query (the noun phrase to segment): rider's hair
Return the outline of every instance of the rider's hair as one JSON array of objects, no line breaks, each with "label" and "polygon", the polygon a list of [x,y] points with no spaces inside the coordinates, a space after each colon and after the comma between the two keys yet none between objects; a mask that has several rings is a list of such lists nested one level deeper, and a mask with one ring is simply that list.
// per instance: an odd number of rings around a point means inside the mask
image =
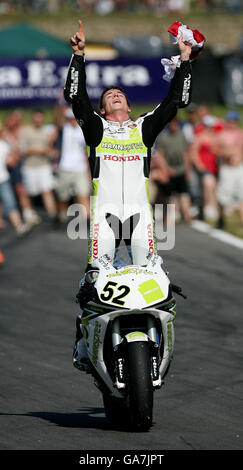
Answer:
[{"label": "rider's hair", "polygon": [[105,93],[109,91],[109,90],[113,90],[113,89],[121,91],[125,97],[128,105],[130,108],[130,103],[126,94],[122,88],[118,86],[111,86],[106,88],[105,88],[102,93],[100,97],[99,104],[99,109],[103,108],[103,100]]}]

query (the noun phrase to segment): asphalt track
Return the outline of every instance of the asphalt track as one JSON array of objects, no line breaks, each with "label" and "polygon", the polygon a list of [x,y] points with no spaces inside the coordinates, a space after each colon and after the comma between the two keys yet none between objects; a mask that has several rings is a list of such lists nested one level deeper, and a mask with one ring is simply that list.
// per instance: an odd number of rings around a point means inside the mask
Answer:
[{"label": "asphalt track", "polygon": [[243,350],[242,333],[243,329],[242,284],[243,251],[228,245],[183,225],[177,225],[175,249],[163,253],[166,268],[170,273],[170,278],[183,287],[188,299],[178,298],[178,311],[176,321],[176,338],[174,359],[164,387],[155,393],[154,414],[154,425],[148,433],[135,433],[113,429],[105,418],[101,394],[94,386],[92,377],[74,369],[71,362],[76,312],[75,296],[79,279],[86,263],[87,242],[68,239],[65,230],[54,230],[45,222],[24,239],[17,240],[11,231],[0,235],[0,245],[6,257],[6,265],[0,269],[0,450],[134,450],[239,450],[243,448],[243,407],[242,396],[243,372],[242,368]]}]

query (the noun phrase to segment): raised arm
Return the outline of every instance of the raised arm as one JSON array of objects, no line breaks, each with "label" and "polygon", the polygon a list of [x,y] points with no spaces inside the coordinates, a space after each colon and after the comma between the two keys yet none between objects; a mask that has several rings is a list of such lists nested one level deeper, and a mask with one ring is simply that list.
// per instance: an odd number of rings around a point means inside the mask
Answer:
[{"label": "raised arm", "polygon": [[189,60],[192,47],[182,42],[182,36],[181,36],[178,43],[180,51],[181,66],[177,68],[168,93],[166,97],[154,111],[146,116],[143,123],[143,138],[144,142],[147,147],[152,147],[157,136],[161,132],[165,125],[173,119],[177,112],[178,108],[186,107],[190,102],[191,98],[192,84],[192,80],[191,65]]},{"label": "raised arm", "polygon": [[79,19],[79,31],[74,34],[70,39],[70,41],[73,52],[68,71],[66,82],[64,88],[64,96],[67,102],[72,104],[73,111],[76,118],[82,128],[87,145],[94,147],[100,143],[102,136],[103,128],[101,119],[98,114],[94,111],[87,92],[86,85],[85,58],[84,50],[85,46],[85,36],[82,21]]}]

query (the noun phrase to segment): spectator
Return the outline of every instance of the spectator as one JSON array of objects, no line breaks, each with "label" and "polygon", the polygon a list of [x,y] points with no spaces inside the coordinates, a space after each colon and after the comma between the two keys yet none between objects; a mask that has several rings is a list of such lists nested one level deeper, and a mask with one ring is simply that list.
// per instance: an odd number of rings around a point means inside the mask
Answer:
[{"label": "spectator", "polygon": [[202,124],[199,132],[196,133],[195,139],[191,146],[190,153],[191,161],[199,177],[202,190],[202,200],[203,218],[210,220],[216,220],[218,216],[218,207],[216,195],[217,178],[218,168],[216,156],[214,149],[216,134],[214,126],[216,123],[216,119],[210,115],[205,115],[202,120]]},{"label": "spectator", "polygon": [[119,11],[145,12],[159,14],[174,12],[184,13],[188,11],[198,11],[209,12],[220,9],[233,13],[237,13],[242,11],[242,4],[241,0],[197,0],[193,1],[185,0],[103,0],[69,0],[68,3],[63,0],[2,0],[0,3],[0,13],[10,13],[20,10],[31,11],[35,13],[44,12],[56,13],[65,7],[67,7],[71,10],[76,12],[77,8],[86,13],[109,14],[112,10]]},{"label": "spectator", "polygon": [[240,117],[238,112],[234,111],[229,111],[226,116],[226,126],[224,130],[218,134],[216,142],[216,151],[217,155],[220,159],[219,176],[217,191],[217,196],[220,207],[219,227],[224,227],[224,215],[236,206],[239,211],[241,223],[243,223],[243,132],[239,125],[239,121]]},{"label": "spectator", "polygon": [[96,5],[99,3],[99,0],[77,0],[77,3],[81,10],[86,11],[84,12],[94,13]]},{"label": "spectator", "polygon": [[195,134],[199,134],[202,130],[206,128],[205,119],[209,118],[213,118],[214,119],[214,123],[213,127],[215,132],[218,132],[222,130],[224,126],[224,120],[212,115],[211,111],[208,105],[203,104],[198,106],[197,111],[198,121],[195,125],[194,130]]},{"label": "spectator", "polygon": [[57,186],[56,190],[59,201],[59,217],[61,221],[65,221],[67,218],[67,204],[71,197],[74,196],[78,204],[82,205],[84,216],[89,219],[90,215],[89,199],[90,189],[90,181],[88,169],[88,159],[86,151],[86,146],[83,134],[75,118],[71,109],[66,109],[64,113],[65,121],[63,126],[59,134],[58,139],[60,143],[60,158],[57,181]]},{"label": "spectator", "polygon": [[4,217],[3,212],[3,206],[1,202],[1,198],[0,201],[0,230],[3,229],[7,228],[7,224],[3,217]]},{"label": "spectator", "polygon": [[1,250],[0,248],[0,267],[4,264],[5,260],[5,258],[2,251]]},{"label": "spectator", "polygon": [[33,196],[41,195],[42,197],[43,203],[48,215],[52,219],[56,219],[57,213],[56,203],[53,191],[54,187],[54,181],[50,159],[56,155],[54,147],[50,145],[50,138],[43,125],[44,117],[43,111],[37,110],[32,113],[32,125],[25,127],[21,133],[20,138],[23,151],[23,165],[22,167],[23,179],[28,195]]},{"label": "spectator", "polygon": [[183,123],[182,130],[185,136],[187,142],[190,144],[194,141],[195,135],[195,126],[197,125],[198,121],[198,108],[196,104],[192,103],[190,103],[188,107],[185,109],[186,115],[186,121]]},{"label": "spectator", "polygon": [[113,12],[116,6],[114,0],[99,0],[95,9],[95,12],[99,15],[105,15],[109,14]]},{"label": "spectator", "polygon": [[167,7],[169,12],[173,12],[173,13],[177,12],[181,12],[181,13],[186,11],[187,9],[188,11],[187,2],[184,0],[167,0]]},{"label": "spectator", "polygon": [[[182,130],[185,136],[185,138],[188,144],[188,157],[189,161],[192,161],[190,154],[195,137],[195,129],[198,125],[198,108],[196,104],[192,103],[186,108],[186,113],[187,117],[186,120],[183,124]],[[188,181],[188,186],[191,199],[192,203],[191,212],[192,217],[199,216],[200,194],[201,194],[200,183],[198,175],[194,167],[191,165],[189,178]]]},{"label": "spectator", "polygon": [[17,202],[12,187],[10,180],[9,174],[7,169],[7,165],[16,159],[16,152],[12,151],[8,143],[1,139],[0,140],[0,201],[3,205],[4,215],[5,213],[8,217],[15,230],[17,235],[23,235],[27,233],[30,229],[30,225],[23,223],[21,217],[20,213],[17,206]]},{"label": "spectator", "polygon": [[18,157],[8,168],[12,185],[14,189],[24,220],[28,223],[32,225],[36,225],[40,223],[41,219],[33,208],[31,200],[28,195],[22,180],[21,165],[21,161],[19,157],[20,145],[19,141],[19,137],[22,127],[22,116],[20,111],[15,110],[8,115],[5,123],[5,127],[1,134],[3,139],[8,142],[12,149],[15,149],[18,154]]},{"label": "spectator", "polygon": [[224,0],[224,1],[226,8],[227,12],[231,13],[235,13],[236,14],[241,12],[242,8],[242,1],[240,0]]},{"label": "spectator", "polygon": [[166,132],[162,132],[158,137],[156,143],[156,149],[155,158],[159,159],[161,163],[160,172],[160,180],[165,179],[161,186],[167,198],[167,202],[176,204],[176,215],[179,219],[181,210],[184,219],[187,223],[191,220],[190,209],[190,205],[191,205],[187,182],[188,170],[188,164],[187,153],[188,145],[176,117],[168,124],[168,128]]},{"label": "spectator", "polygon": [[69,106],[64,98],[63,93],[63,89],[61,89],[53,110],[53,121],[56,128],[61,128],[64,122],[64,116],[65,110],[69,108]]}]

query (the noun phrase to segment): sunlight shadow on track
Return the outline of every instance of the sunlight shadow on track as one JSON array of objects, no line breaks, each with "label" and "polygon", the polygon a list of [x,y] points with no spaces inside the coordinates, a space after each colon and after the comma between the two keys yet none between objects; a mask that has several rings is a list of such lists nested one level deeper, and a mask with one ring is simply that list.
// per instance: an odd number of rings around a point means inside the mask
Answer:
[{"label": "sunlight shadow on track", "polygon": [[[41,411],[37,412],[19,413],[0,413],[0,416],[13,416],[26,417],[39,418],[45,421],[47,421],[59,427],[64,428],[79,428],[96,429],[106,431],[126,432],[127,433],[131,431],[129,424],[123,423],[111,424],[104,415],[104,409],[100,408],[85,407],[74,413],[69,413],[49,412]],[[132,430],[133,436],[136,432],[141,434],[141,430],[137,430]],[[92,415],[103,414],[102,417]]]},{"label": "sunlight shadow on track", "polygon": [[45,411],[22,413],[0,413],[1,416],[7,415],[12,416],[23,416],[28,417],[39,418],[50,422],[64,428],[89,428],[106,430],[110,430],[111,426],[105,417],[93,416],[91,415],[104,414],[104,408],[83,408],[79,411],[81,412],[73,413],[46,412]]}]

